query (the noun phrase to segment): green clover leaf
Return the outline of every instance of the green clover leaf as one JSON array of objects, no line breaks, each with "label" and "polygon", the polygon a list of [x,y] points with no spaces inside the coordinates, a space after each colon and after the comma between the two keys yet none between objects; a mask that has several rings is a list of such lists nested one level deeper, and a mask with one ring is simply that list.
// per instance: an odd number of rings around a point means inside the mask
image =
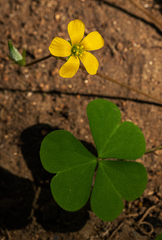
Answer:
[{"label": "green clover leaf", "polygon": [[162,240],[162,233],[158,235],[155,240]]},{"label": "green clover leaf", "polygon": [[88,199],[91,191],[91,187],[94,173],[97,163],[96,159],[70,132],[62,130],[58,130],[53,132],[52,132],[45,137],[41,145],[40,153],[42,164],[45,169],[51,173],[57,173],[57,175],[52,179],[51,184],[51,190],[55,200],[62,208],[71,211],[75,211],[79,209],[84,206]]},{"label": "green clover leaf", "polygon": [[54,198],[59,205],[64,209],[68,211],[75,211],[84,206],[90,195],[94,172],[97,168],[97,172],[91,196],[91,207],[92,209],[98,217],[105,221],[111,221],[117,217],[122,211],[124,206],[122,199],[129,200],[134,200],[140,196],[146,188],[147,182],[147,172],[143,165],[137,162],[127,160],[134,160],[142,156],[145,151],[145,140],[142,132],[137,126],[130,122],[124,122],[120,123],[121,119],[121,114],[119,108],[111,102],[102,99],[98,99],[89,103],[87,109],[87,113],[92,134],[97,150],[98,154],[97,158],[90,153],[72,134],[66,131],[62,130],[55,131],[47,135],[42,142],[40,152],[41,161],[44,168],[51,173],[56,173],[51,182],[51,190]]},{"label": "green clover leaf", "polygon": [[146,148],[145,144],[145,140],[143,134],[139,128],[131,122],[126,121],[120,124],[121,120],[121,114],[119,108],[113,103],[106,100],[100,99],[96,99],[98,100],[93,101],[88,104],[87,111],[88,118],[91,131],[98,153],[98,158],[110,158],[127,159],[134,160],[140,157],[144,154]]}]

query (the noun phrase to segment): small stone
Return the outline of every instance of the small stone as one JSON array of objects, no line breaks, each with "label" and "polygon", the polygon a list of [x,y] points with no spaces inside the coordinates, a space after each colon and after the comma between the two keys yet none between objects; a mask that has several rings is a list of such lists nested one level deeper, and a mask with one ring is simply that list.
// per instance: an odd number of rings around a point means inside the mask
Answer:
[{"label": "small stone", "polygon": [[38,52],[41,53],[42,51],[41,47],[40,49],[39,47]]},{"label": "small stone", "polygon": [[148,196],[152,196],[154,193],[153,189],[152,191],[151,189],[147,194]]},{"label": "small stone", "polygon": [[50,87],[47,83],[44,87],[44,90],[47,91],[51,88]]},{"label": "small stone", "polygon": [[61,17],[60,14],[56,14],[55,17],[56,20],[58,21],[60,18]]},{"label": "small stone", "polygon": [[27,98],[28,97],[32,96],[33,93],[32,92],[28,92],[27,94]]},{"label": "small stone", "polygon": [[68,87],[71,88],[72,88],[72,84],[69,84]]},{"label": "small stone", "polygon": [[3,70],[4,66],[4,64],[0,64],[0,70]]},{"label": "small stone", "polygon": [[38,103],[35,102],[30,103],[34,106]]},{"label": "small stone", "polygon": [[43,83],[39,83],[41,84],[39,85],[42,90],[44,88],[44,84]]},{"label": "small stone", "polygon": [[149,4],[144,4],[144,8],[149,8]]},{"label": "small stone", "polygon": [[4,78],[4,82],[5,80],[7,82],[9,78],[8,76],[4,76],[3,80]]},{"label": "small stone", "polygon": [[116,47],[118,51],[119,49],[120,51],[123,50],[123,44],[120,42],[119,42]]},{"label": "small stone", "polygon": [[113,22],[113,25],[116,25],[117,23],[117,21],[115,19]]},{"label": "small stone", "polygon": [[51,73],[52,77],[53,76],[59,73],[59,69],[57,68],[55,68]]}]

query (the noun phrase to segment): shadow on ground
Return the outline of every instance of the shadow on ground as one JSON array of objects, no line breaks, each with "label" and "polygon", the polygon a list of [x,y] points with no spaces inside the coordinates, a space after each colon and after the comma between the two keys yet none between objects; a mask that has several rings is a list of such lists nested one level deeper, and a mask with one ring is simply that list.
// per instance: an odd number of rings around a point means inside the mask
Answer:
[{"label": "shadow on ground", "polygon": [[[59,207],[52,197],[50,189],[50,181],[53,175],[45,171],[41,164],[39,156],[39,152],[41,143],[44,137],[50,132],[56,130],[60,129],[56,127],[54,128],[47,124],[38,124],[25,129],[22,133],[20,137],[21,143],[19,146],[21,149],[23,156],[30,171],[33,177],[34,181],[32,182],[28,179],[20,178],[1,168],[0,169],[1,180],[0,187],[0,194],[1,192],[0,201],[0,224],[8,229],[20,229],[22,228],[31,222],[33,217],[36,217],[37,223],[41,224],[44,229],[49,230],[56,232],[71,232],[80,230],[85,224],[89,216],[90,205],[89,202],[80,210],[76,212],[68,212]],[[96,151],[94,147],[90,144],[82,140],[83,145],[90,151],[96,156]]]}]

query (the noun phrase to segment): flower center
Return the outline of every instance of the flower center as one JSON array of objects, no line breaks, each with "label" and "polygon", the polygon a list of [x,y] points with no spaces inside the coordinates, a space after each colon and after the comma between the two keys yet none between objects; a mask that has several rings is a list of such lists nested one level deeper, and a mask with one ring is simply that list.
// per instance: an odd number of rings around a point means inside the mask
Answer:
[{"label": "flower center", "polygon": [[81,57],[83,52],[83,45],[79,46],[81,45],[75,44],[77,45],[72,46],[71,52],[73,56],[74,55],[76,57]]}]

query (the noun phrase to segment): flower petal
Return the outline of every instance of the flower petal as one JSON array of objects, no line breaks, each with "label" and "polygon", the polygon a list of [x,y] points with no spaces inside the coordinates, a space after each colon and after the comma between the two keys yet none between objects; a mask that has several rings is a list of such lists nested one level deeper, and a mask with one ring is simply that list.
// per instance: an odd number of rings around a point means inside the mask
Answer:
[{"label": "flower petal", "polygon": [[82,57],[81,55],[80,59],[85,67],[88,73],[92,75],[96,74],[97,71],[99,66],[99,63],[96,57],[92,54],[88,52],[84,51]]},{"label": "flower petal", "polygon": [[80,62],[79,59],[73,56],[71,56],[67,62],[61,67],[59,73],[61,77],[68,78],[72,78],[76,73],[79,67]]},{"label": "flower petal", "polygon": [[49,47],[49,50],[52,55],[60,57],[67,57],[71,55],[71,47],[72,47],[70,43],[62,38],[58,37],[57,37],[53,39]]},{"label": "flower petal", "polygon": [[78,44],[83,38],[84,36],[85,25],[84,24],[81,20],[77,19],[72,21],[68,24],[68,31],[71,41],[72,45]]},{"label": "flower petal", "polygon": [[102,48],[104,45],[104,40],[100,34],[96,31],[90,33],[81,41],[80,45],[83,45],[83,49],[89,51],[96,50]]}]

